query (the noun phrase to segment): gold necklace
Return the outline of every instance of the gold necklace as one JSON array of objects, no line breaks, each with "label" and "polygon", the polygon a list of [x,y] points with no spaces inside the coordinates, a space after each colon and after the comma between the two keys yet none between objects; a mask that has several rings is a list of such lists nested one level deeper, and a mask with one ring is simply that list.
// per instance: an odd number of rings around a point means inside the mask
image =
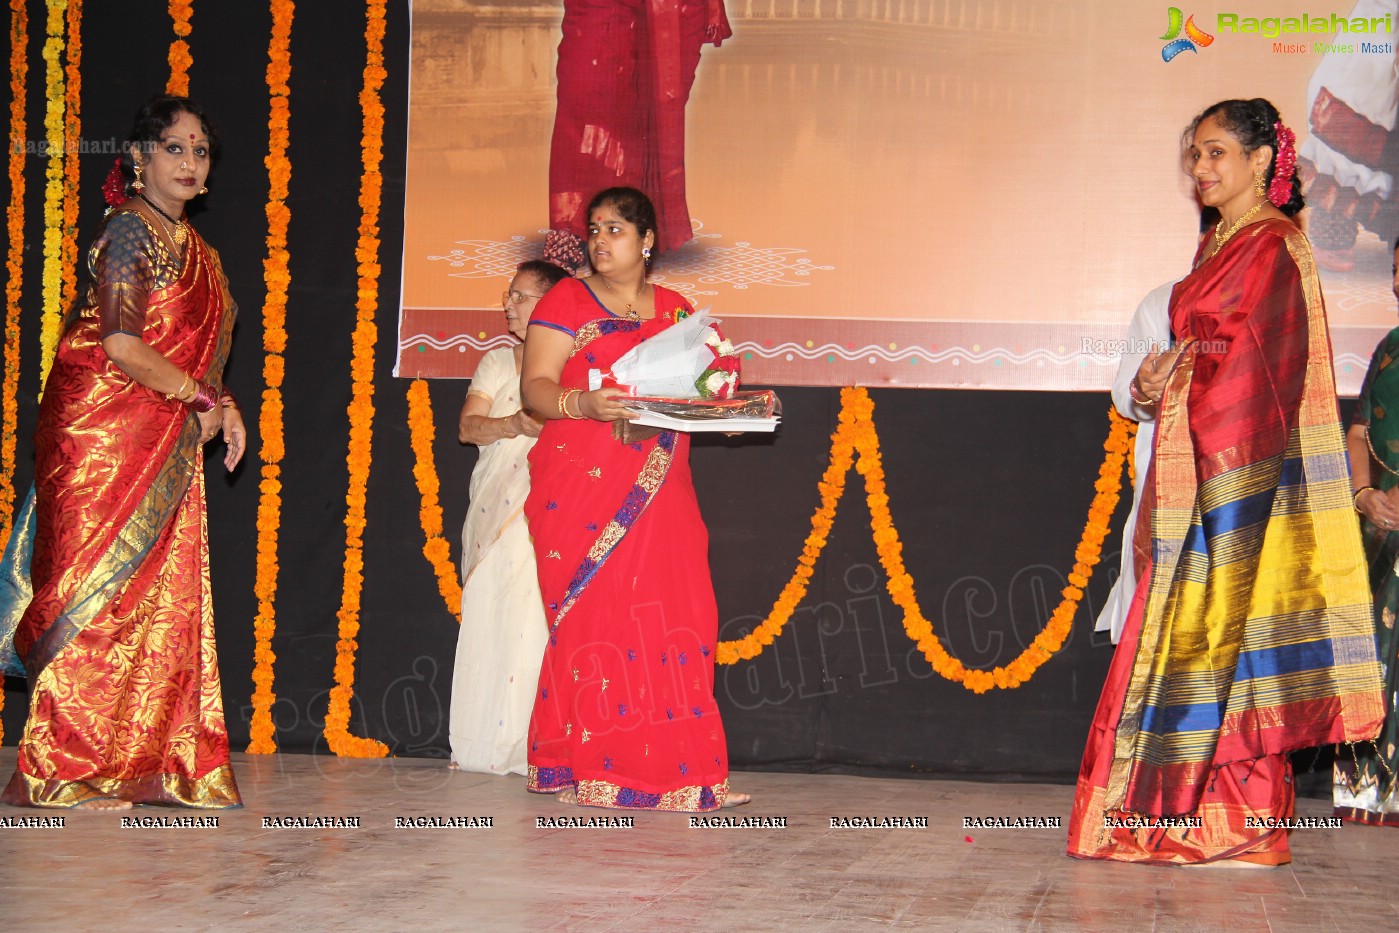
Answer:
[{"label": "gold necklace", "polygon": [[179,220],[172,217],[163,210],[142,193],[138,193],[139,197],[169,225],[167,232],[179,252],[183,252],[187,242],[187,233],[185,223],[182,216]]},{"label": "gold necklace", "polygon": [[1261,211],[1267,202],[1261,200],[1252,208],[1243,214],[1228,230],[1221,235],[1220,231],[1224,222],[1222,218],[1216,225],[1214,232],[1214,239],[1216,246],[1216,252],[1251,219]]},{"label": "gold necklace", "polygon": [[[625,303],[624,317],[628,320],[635,322],[640,320],[640,313],[633,310],[634,302],[639,301],[648,285],[644,278],[641,285],[632,301]],[[620,300],[626,300],[610,285],[602,274],[598,273],[597,277],[603,286],[612,294]]]}]

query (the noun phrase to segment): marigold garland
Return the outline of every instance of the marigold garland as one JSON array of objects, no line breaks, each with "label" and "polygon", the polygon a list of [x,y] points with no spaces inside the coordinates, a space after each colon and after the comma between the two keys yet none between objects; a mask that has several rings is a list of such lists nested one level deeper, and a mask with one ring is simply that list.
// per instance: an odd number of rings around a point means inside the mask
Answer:
[{"label": "marigold garland", "polygon": [[63,217],[65,80],[61,59],[64,44],[66,0],[47,0],[46,37],[42,53],[45,64],[46,89],[45,126],[48,164],[46,170],[42,280],[41,349],[39,384],[43,386],[55,353],[61,321],[61,262]]},{"label": "marigold garland", "polygon": [[1135,491],[1138,479],[1137,474],[1137,468],[1135,452],[1135,437],[1139,426],[1137,422],[1133,421],[1129,430],[1133,442],[1129,444],[1126,453],[1126,460],[1130,487]]},{"label": "marigold garland", "polygon": [[263,264],[266,295],[263,308],[264,388],[259,418],[261,472],[260,495],[257,517],[258,541],[254,590],[259,604],[254,623],[255,644],[249,754],[270,754],[276,752],[275,725],[272,716],[275,654],[272,648],[276,619],[275,604],[279,572],[278,547],[282,504],[281,463],[285,453],[283,386],[287,338],[286,311],[290,279],[287,240],[290,212],[286,202],[292,168],[286,153],[289,145],[290,35],[296,5],[290,0],[271,0],[272,26],[265,79],[269,92],[269,148],[265,161],[270,187],[266,206],[268,255]]},{"label": "marigold garland", "polygon": [[[18,390],[20,367],[20,305],[23,277],[25,176],[27,127],[25,110],[27,83],[28,16],[26,0],[11,0],[10,11],[10,141],[8,172],[11,198],[7,211],[8,236],[3,385],[0,389],[0,553],[7,544],[14,518],[14,478],[17,436]],[[0,691],[0,708],[3,704],[3,691]],[[0,723],[0,742],[3,738],[3,727]]]},{"label": "marigold garland", "polygon": [[917,603],[913,582],[902,561],[902,546],[891,516],[873,413],[873,402],[864,388],[842,389],[842,406],[832,444],[831,461],[818,488],[822,497],[796,569],[767,619],[742,639],[718,643],[716,662],[726,665],[757,656],[777,636],[803,598],[815,564],[825,546],[851,465],[864,477],[873,535],[891,598],[904,611],[904,628],[938,674],[976,693],[1015,688],[1028,681],[1043,664],[1063,646],[1094,567],[1098,563],[1120,495],[1122,468],[1131,446],[1134,423],[1110,410],[1111,429],[1104,445],[1106,455],[1095,484],[1096,492],[1062,599],[1043,630],[1019,656],[1006,665],[987,670],[969,669],[947,652]]},{"label": "marigold garland", "polygon": [[407,394],[411,445],[415,456],[414,475],[421,498],[420,520],[426,540],[423,550],[437,577],[439,590],[449,610],[459,623],[462,591],[457,568],[451,561],[449,543],[443,536],[443,511],[439,500],[440,484],[432,446],[435,435],[434,419],[428,383],[420,378],[412,381]]},{"label": "marigold garland", "polygon": [[329,747],[338,755],[352,757],[384,757],[388,746],[375,740],[353,736],[348,732],[363,578],[363,534],[365,526],[365,499],[371,459],[374,360],[380,267],[377,261],[380,247],[378,222],[382,188],[381,171],[384,109],[379,92],[387,74],[383,64],[383,40],[385,32],[385,0],[368,0],[366,7],[366,35],[367,53],[363,87],[359,97],[362,113],[362,174],[359,199],[362,212],[356,256],[358,263],[358,294],[355,329],[352,338],[352,398],[348,409],[350,432],[348,455],[349,487],[347,494],[346,547],[334,680],[324,731]]},{"label": "marigold garland", "polygon": [[76,296],[78,259],[77,225],[79,209],[78,192],[79,187],[81,128],[80,110],[82,45],[81,36],[82,0],[69,0],[66,13],[65,72],[63,225],[60,246],[60,314],[72,305]]},{"label": "marigold garland", "polygon": [[193,62],[188,43],[184,38],[191,34],[192,0],[170,0],[169,9],[173,24],[173,30],[177,38],[171,42],[168,54],[168,62],[172,71],[166,87],[166,94],[180,96],[187,96],[189,92],[189,70]]}]

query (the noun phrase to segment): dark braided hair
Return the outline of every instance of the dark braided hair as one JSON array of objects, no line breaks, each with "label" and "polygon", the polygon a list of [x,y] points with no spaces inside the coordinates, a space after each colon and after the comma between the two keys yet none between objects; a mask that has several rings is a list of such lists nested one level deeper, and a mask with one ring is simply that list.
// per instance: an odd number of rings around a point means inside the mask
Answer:
[{"label": "dark braided hair", "polygon": [[[1279,112],[1271,102],[1261,97],[1249,100],[1234,99],[1221,101],[1205,109],[1191,123],[1183,136],[1188,143],[1201,122],[1212,117],[1241,144],[1245,157],[1264,145],[1271,147],[1273,154],[1265,175],[1265,188],[1270,187],[1276,170],[1280,146],[1274,125],[1282,121]],[[1291,182],[1291,195],[1288,201],[1277,208],[1285,215],[1291,217],[1301,211],[1305,205],[1299,177],[1294,173]]]}]

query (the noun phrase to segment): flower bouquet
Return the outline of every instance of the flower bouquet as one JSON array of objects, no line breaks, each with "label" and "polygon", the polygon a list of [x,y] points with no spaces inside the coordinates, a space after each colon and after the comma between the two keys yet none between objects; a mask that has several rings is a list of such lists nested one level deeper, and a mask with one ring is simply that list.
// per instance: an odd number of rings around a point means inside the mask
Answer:
[{"label": "flower bouquet", "polygon": [[628,406],[639,413],[640,419],[620,424],[618,439],[633,440],[643,433],[634,429],[644,426],[660,429],[690,431],[774,431],[780,416],[780,406],[773,392],[738,393],[740,363],[732,344],[722,336],[707,308],[683,317],[674,325],[640,343],[614,362],[605,380],[600,373],[589,384],[612,381],[628,390]]},{"label": "flower bouquet", "polygon": [[683,317],[674,325],[643,341],[615,361],[608,376],[632,395],[669,398],[728,397],[737,387],[739,364],[732,346],[717,330],[718,321],[705,309]]}]

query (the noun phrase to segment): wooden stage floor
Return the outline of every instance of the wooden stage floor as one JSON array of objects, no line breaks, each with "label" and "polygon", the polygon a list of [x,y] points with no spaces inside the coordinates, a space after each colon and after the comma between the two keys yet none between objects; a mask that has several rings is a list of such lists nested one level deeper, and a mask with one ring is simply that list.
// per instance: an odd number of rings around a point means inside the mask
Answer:
[{"label": "wooden stage floor", "polygon": [[[136,928],[167,930],[413,931],[462,930],[803,930],[1236,930],[1309,931],[1383,927],[1399,906],[1399,830],[1354,826],[1293,832],[1293,865],[1274,870],[1157,868],[1076,861],[1063,855],[1066,828],[968,828],[964,818],[1060,818],[1066,827],[1072,787],[761,773],[735,773],[734,787],[755,794],[754,803],[721,816],[785,822],[785,827],[690,828],[687,815],[581,809],[523,792],[523,779],[451,772],[441,760],[350,761],[313,755],[238,756],[234,763],[247,808],[218,813],[218,827],[122,827],[122,816],[142,819],[216,815],[158,807],[115,813],[0,808],[0,823],[62,815],[63,828],[0,827],[0,914],[6,931]],[[926,817],[926,828],[832,828],[832,817]],[[538,827],[537,818],[635,816],[633,828]],[[418,817],[490,818],[491,827],[395,828]],[[276,827],[292,818],[327,818],[359,826]],[[1327,801],[1301,800],[1298,816],[1329,817]],[[16,756],[13,747],[0,749],[0,772],[8,779]]]}]

